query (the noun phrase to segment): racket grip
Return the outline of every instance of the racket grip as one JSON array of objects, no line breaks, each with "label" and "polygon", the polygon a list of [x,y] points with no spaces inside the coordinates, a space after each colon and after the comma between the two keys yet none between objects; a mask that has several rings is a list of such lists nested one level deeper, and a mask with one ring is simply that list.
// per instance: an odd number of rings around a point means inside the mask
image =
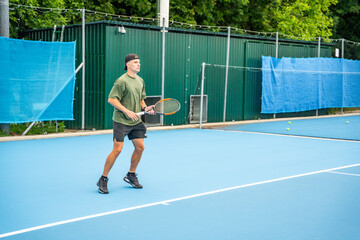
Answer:
[{"label": "racket grip", "polygon": [[141,112],[135,113],[139,116],[144,115],[146,112],[142,111],[144,112]]}]

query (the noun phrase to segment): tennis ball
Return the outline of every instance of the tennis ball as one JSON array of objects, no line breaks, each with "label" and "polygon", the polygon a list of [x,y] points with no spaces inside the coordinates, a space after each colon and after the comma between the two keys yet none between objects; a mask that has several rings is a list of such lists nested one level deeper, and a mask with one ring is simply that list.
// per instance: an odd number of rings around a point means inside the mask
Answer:
[{"label": "tennis ball", "polygon": [[285,129],[288,131],[291,129],[289,128]]},{"label": "tennis ball", "polygon": [[289,121],[288,124],[291,124],[291,121]]},{"label": "tennis ball", "polygon": [[348,122],[350,121],[346,121],[346,124],[350,123]]}]

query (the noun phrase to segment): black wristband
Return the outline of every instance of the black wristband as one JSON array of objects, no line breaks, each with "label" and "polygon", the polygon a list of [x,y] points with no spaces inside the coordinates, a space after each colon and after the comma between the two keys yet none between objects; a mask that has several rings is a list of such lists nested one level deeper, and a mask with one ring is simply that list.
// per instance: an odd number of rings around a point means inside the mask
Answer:
[{"label": "black wristband", "polygon": [[142,111],[145,111],[145,108],[148,106],[145,105],[142,109]]}]

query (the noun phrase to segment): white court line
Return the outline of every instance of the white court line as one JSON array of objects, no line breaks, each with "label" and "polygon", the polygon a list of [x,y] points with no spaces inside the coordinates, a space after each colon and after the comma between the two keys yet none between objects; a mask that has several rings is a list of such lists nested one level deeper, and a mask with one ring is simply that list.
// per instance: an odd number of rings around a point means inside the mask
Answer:
[{"label": "white court line", "polygon": [[335,141],[350,142],[359,143],[359,141],[357,140],[337,139],[335,138],[322,137],[306,136],[293,134],[289,133],[290,134],[273,133],[259,132],[251,131],[237,130],[233,130],[215,129],[207,129],[206,127],[206,130],[218,131],[231,132],[236,132],[247,133],[264,135],[277,136],[289,137],[296,138],[315,139],[320,140],[331,141]]},{"label": "white court line", "polygon": [[341,172],[333,171],[329,171],[329,173],[339,174],[346,175],[355,176],[360,177],[360,174],[354,174]]},{"label": "white court line", "polygon": [[0,238],[4,238],[10,236],[42,229],[69,223],[80,221],[93,218],[114,214],[124,212],[130,211],[138,209],[145,208],[158,205],[169,205],[169,203],[184,200],[217,193],[248,187],[269,183],[281,181],[296,178],[322,173],[329,172],[342,169],[360,166],[360,163],[356,164],[339,167],[311,172],[295,175],[279,178],[263,181],[247,184],[226,188],[207,192],[186,196],[167,200],[136,206],[128,208],[120,209],[97,214],[90,215],[82,217],[52,223],[38,226],[24,229],[16,231],[0,234]]}]

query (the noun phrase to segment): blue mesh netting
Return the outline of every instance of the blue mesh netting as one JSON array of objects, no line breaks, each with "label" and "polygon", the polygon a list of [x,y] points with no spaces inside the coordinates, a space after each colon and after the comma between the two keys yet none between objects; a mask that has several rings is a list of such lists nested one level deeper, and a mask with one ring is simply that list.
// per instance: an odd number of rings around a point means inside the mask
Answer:
[{"label": "blue mesh netting", "polygon": [[0,58],[0,123],[17,123],[52,120],[73,120],[73,104],[75,80],[75,42],[50,42],[19,40],[0,37],[0,47],[1,51]]},{"label": "blue mesh netting", "polygon": [[360,61],[349,60],[345,59],[321,58],[284,58],[262,57],[262,100],[261,113],[276,113],[295,112],[326,108],[356,107],[360,107]]}]

